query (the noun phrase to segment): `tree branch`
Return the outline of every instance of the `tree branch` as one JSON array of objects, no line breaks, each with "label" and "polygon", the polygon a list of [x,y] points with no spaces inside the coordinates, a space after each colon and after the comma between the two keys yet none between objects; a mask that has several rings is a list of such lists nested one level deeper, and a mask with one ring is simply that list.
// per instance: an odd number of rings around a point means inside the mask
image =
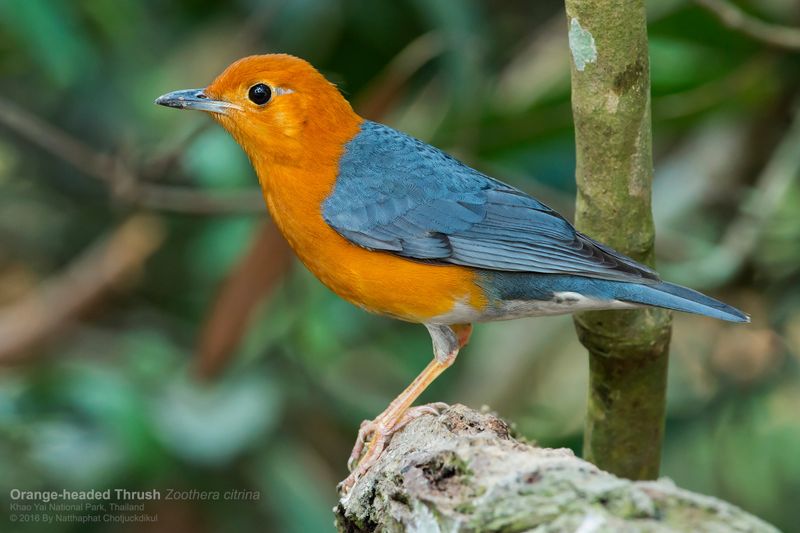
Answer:
[{"label": "tree branch", "polygon": [[800,50],[800,29],[773,24],[762,21],[746,13],[736,6],[724,0],[695,0],[697,4],[705,8],[727,27],[770,46],[792,50]]},{"label": "tree branch", "polygon": [[254,310],[286,275],[292,263],[292,254],[287,242],[272,223],[264,223],[253,239],[247,251],[229,273],[219,289],[219,293],[212,304],[201,329],[196,349],[195,374],[199,379],[210,380],[221,372],[233,354],[247,328]]},{"label": "tree branch", "polygon": [[[654,261],[654,228],[651,210],[652,156],[648,45],[644,0],[566,0],[572,67],[572,102],[576,140],[576,178],[578,189],[576,208],[576,226],[585,233],[640,261],[652,265]],[[584,458],[615,474],[633,479],[654,479],[658,475],[664,421],[670,318],[668,311],[653,308],[640,310],[588,312],[574,316],[578,336],[590,354],[590,391],[584,443]]]},{"label": "tree branch", "polygon": [[437,417],[429,415],[418,418],[392,437],[388,447],[378,462],[334,509],[338,531],[351,533],[372,531],[467,532],[579,531],[674,532],[681,531],[710,532],[715,531],[773,533],[778,531],[768,524],[723,501],[682,490],[667,479],[647,482],[634,482],[618,478],[574,456],[570,450],[540,448],[513,438],[505,422],[490,414],[477,412],[456,404]]},{"label": "tree branch", "polygon": [[71,263],[64,271],[40,284],[37,289],[17,302],[0,309],[0,365],[17,361],[55,335],[141,266],[157,250],[164,238],[163,228],[159,220],[149,215],[134,215],[88,249]]},{"label": "tree branch", "polygon": [[70,164],[78,170],[106,184],[114,198],[127,204],[149,209],[199,215],[214,215],[236,213],[264,213],[262,193],[256,189],[233,193],[211,194],[193,188],[151,184],[144,181],[120,159],[96,151],[80,141],[4,99],[0,98],[0,122],[17,134]]}]

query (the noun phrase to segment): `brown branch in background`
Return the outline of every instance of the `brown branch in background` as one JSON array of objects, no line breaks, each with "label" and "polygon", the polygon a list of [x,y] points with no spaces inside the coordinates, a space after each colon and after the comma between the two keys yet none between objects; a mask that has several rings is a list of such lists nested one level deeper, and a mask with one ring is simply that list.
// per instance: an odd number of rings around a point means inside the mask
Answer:
[{"label": "brown branch in background", "polygon": [[142,181],[122,160],[95,150],[61,130],[25,111],[7,100],[0,98],[0,123],[84,173],[106,184],[114,198],[127,204],[150,209],[200,215],[213,215],[237,213],[262,213],[264,209],[260,191],[256,189],[233,193],[208,193],[194,188],[153,184]]},{"label": "brown branch in background", "polygon": [[201,330],[197,349],[196,374],[203,379],[209,379],[218,375],[232,355],[247,328],[250,318],[258,304],[270,293],[291,267],[291,252],[286,242],[272,223],[265,223],[259,229],[248,250],[225,280]]},{"label": "brown branch in background", "polygon": [[87,249],[62,272],[43,282],[33,291],[19,301],[0,309],[0,364],[16,363],[51,339],[107,294],[119,283],[135,273],[163,242],[164,232],[161,222],[153,216],[138,214],[131,217]]},{"label": "brown branch in background", "polygon": [[697,4],[708,10],[726,26],[747,36],[771,46],[792,50],[800,50],[800,29],[773,24],[762,21],[746,13],[736,6],[724,0],[695,0]]},{"label": "brown branch in background", "polygon": [[379,120],[385,116],[394,105],[402,93],[402,89],[419,69],[438,56],[444,51],[444,44],[440,34],[431,31],[416,38],[397,54],[378,76],[364,89],[356,102],[356,107],[361,115],[372,120]]},{"label": "brown branch in background", "polygon": [[140,174],[142,178],[155,180],[170,173],[176,167],[183,156],[187,148],[199,137],[215,125],[212,121],[205,120],[200,123],[180,137],[175,144],[162,153],[157,153],[145,160],[141,167]]}]

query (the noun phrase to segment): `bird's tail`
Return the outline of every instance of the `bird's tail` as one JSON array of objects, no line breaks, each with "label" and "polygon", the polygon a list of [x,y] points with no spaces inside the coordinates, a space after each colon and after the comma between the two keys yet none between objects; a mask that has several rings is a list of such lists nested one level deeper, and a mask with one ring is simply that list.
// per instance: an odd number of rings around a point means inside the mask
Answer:
[{"label": "bird's tail", "polygon": [[632,303],[638,303],[707,316],[731,322],[747,323],[751,321],[748,315],[733,307],[689,288],[666,282],[662,282],[654,285],[646,284],[638,285],[639,290],[623,299]]}]

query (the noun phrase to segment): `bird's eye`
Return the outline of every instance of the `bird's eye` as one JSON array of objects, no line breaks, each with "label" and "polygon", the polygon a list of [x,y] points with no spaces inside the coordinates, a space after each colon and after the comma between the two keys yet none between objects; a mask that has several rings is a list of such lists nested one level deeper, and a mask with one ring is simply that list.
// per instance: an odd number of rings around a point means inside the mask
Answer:
[{"label": "bird's eye", "polygon": [[259,83],[249,88],[248,94],[248,98],[254,103],[258,105],[262,105],[266,104],[271,99],[272,91],[268,85],[261,83]]}]

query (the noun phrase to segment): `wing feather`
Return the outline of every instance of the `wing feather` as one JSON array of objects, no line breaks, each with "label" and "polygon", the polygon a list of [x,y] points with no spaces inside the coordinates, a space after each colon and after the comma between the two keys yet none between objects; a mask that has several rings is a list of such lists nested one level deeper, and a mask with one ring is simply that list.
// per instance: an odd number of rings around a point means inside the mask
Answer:
[{"label": "wing feather", "polygon": [[471,169],[437,149],[383,125],[365,121],[359,134],[347,145],[334,189],[323,204],[323,215],[327,223],[348,240],[367,249],[384,251],[411,259],[468,266],[481,269],[519,272],[564,273],[604,279],[618,279],[642,282],[658,281],[658,275],[651,269],[576,231],[573,226],[556,212],[523,192]]}]

